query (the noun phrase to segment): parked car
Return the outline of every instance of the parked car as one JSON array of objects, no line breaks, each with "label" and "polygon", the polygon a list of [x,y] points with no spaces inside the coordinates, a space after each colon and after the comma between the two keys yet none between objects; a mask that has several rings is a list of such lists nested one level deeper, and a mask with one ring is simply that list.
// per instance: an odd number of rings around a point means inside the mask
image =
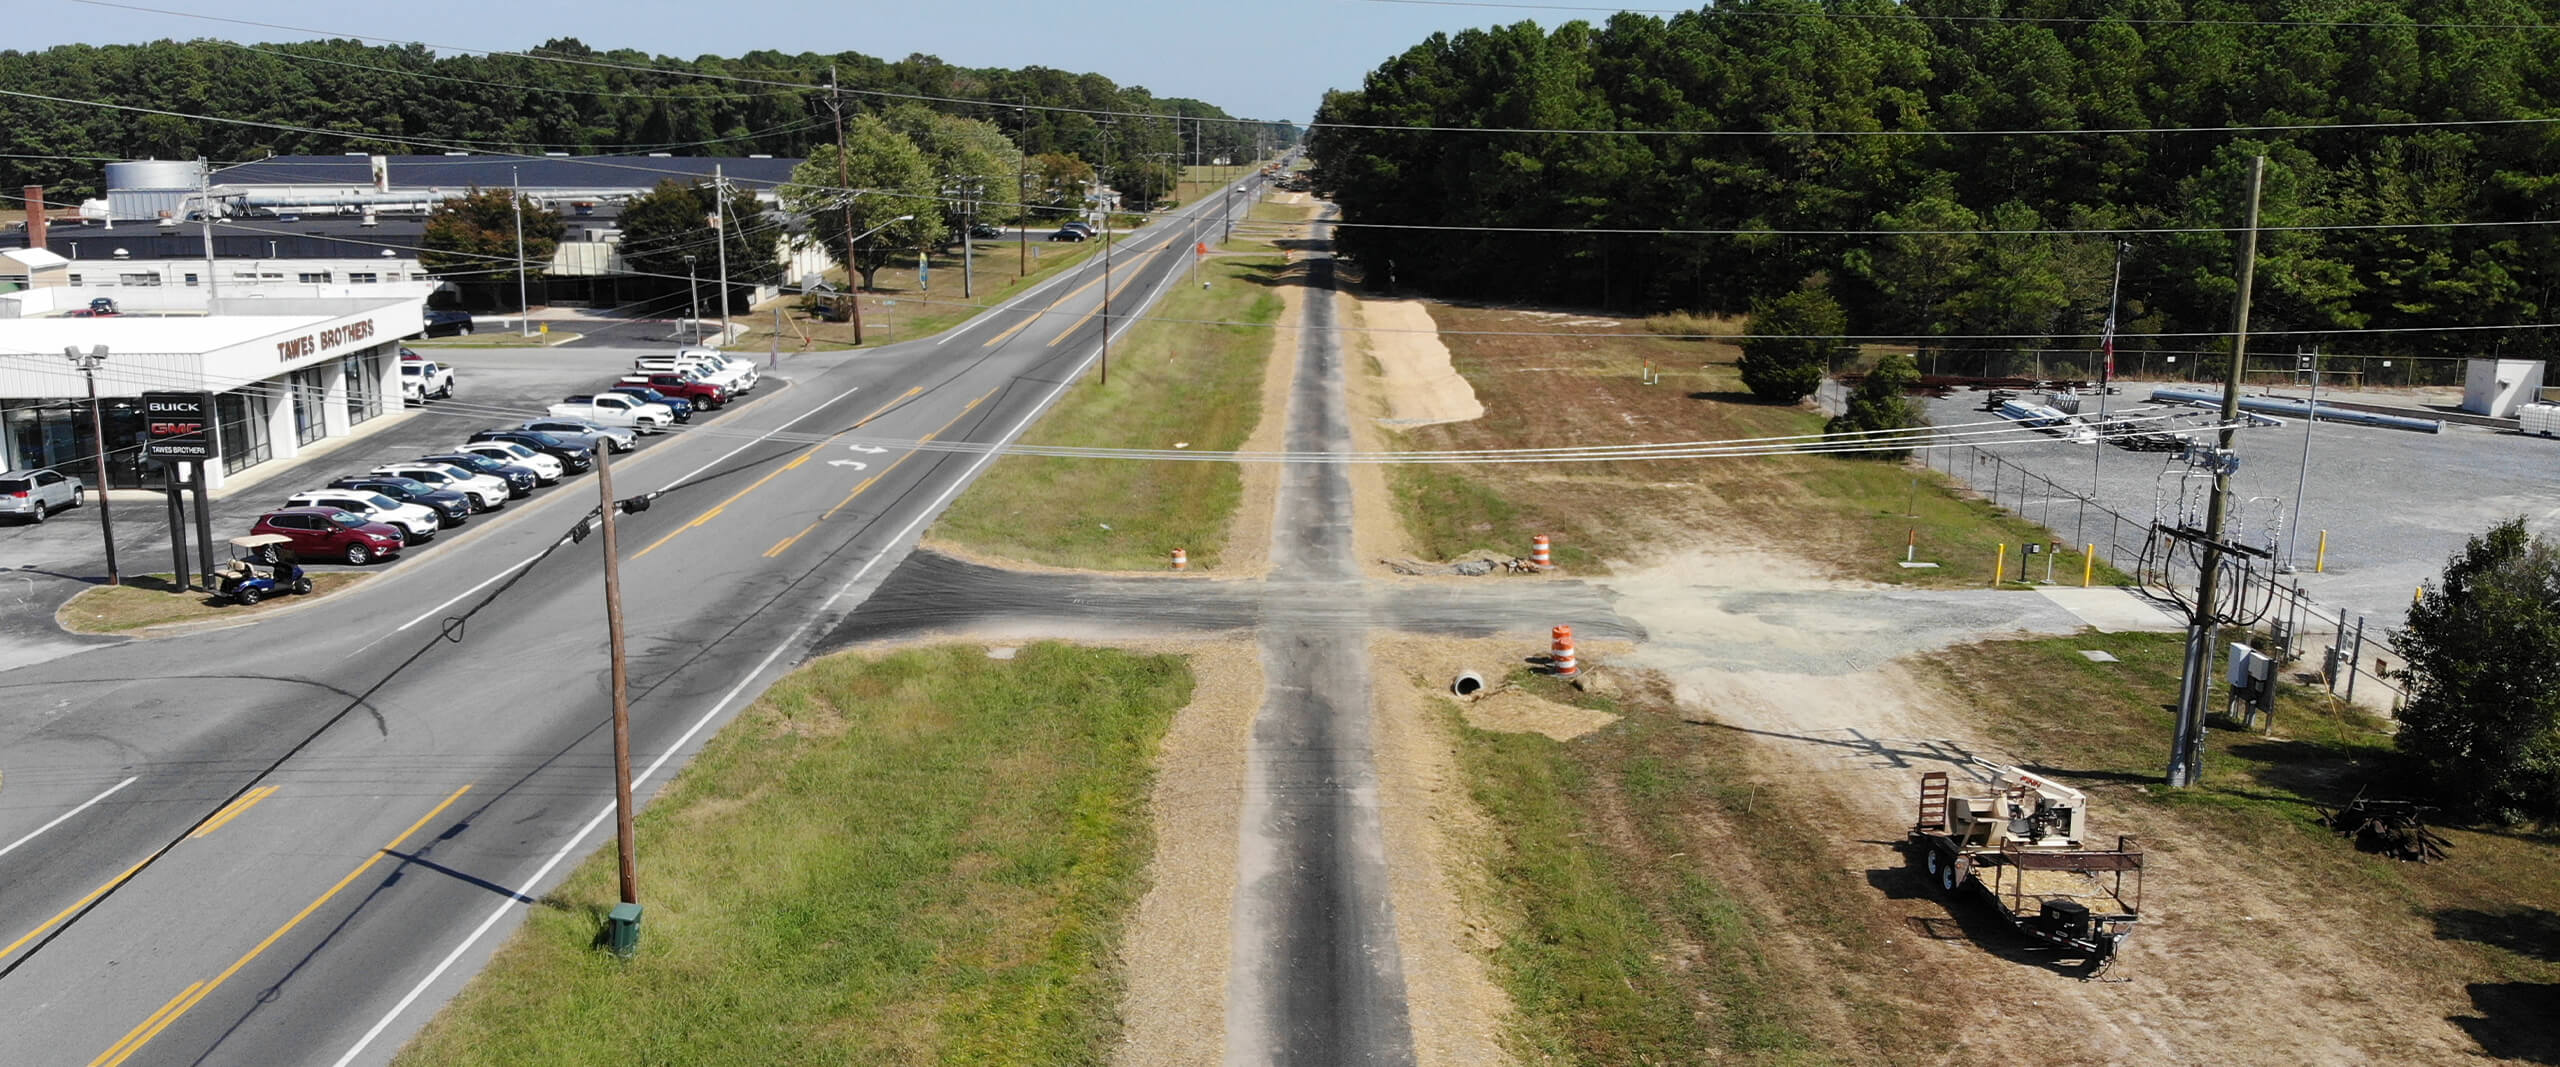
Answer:
[{"label": "parked car", "polygon": [[1098,236],[1099,232],[1092,224],[1080,219],[1063,222],[1061,228],[1078,232],[1088,239]]},{"label": "parked car", "polygon": [[556,417],[579,419],[602,426],[625,428],[643,434],[663,432],[674,420],[672,409],[608,390],[602,393],[572,395],[546,408],[549,414]]},{"label": "parked car", "polygon": [[423,395],[435,399],[451,398],[456,382],[456,376],[453,369],[432,360],[416,360],[402,359],[400,369],[404,383],[413,381],[418,383]]},{"label": "parked car", "polygon": [[644,385],[618,384],[610,387],[604,391],[624,394],[647,403],[663,405],[671,411],[676,422],[690,422],[694,407],[693,402],[683,397],[669,395]]},{"label": "parked car", "polygon": [[445,335],[467,335],[473,332],[472,316],[467,312],[448,309],[427,309],[424,313],[424,328],[421,335],[431,337]]},{"label": "parked car", "polygon": [[[309,559],[344,558],[349,564],[360,565],[397,555],[405,543],[398,527],[372,522],[360,515],[343,509],[313,507],[284,509],[261,516],[252,527],[251,535],[272,534],[288,537],[290,548],[298,557]],[[277,545],[262,546],[262,558],[275,562]]]},{"label": "parked car", "polygon": [[462,525],[474,510],[470,496],[457,491],[442,489],[408,478],[379,475],[359,475],[336,479],[329,483],[330,488],[354,490],[378,493],[403,502],[429,507],[437,512],[442,524],[447,527]]},{"label": "parked car", "polygon": [[756,376],[751,364],[743,367],[714,355],[698,354],[670,356],[648,356],[635,359],[635,370],[645,373],[690,373],[695,378],[719,386],[732,396],[743,396],[752,389]]},{"label": "parked car", "polygon": [[8,515],[30,523],[43,523],[51,513],[85,503],[85,486],[77,479],[50,469],[40,468],[0,472],[0,515]]},{"label": "parked car", "polygon": [[483,511],[495,510],[503,506],[512,494],[503,480],[473,473],[451,464],[412,463],[388,464],[374,468],[371,473],[404,477],[435,487],[463,493],[471,498],[476,509]]},{"label": "parked car", "polygon": [[595,461],[591,442],[537,431],[526,431],[513,428],[501,428],[476,432],[470,436],[467,443],[503,442],[521,445],[551,457],[562,464],[566,473],[579,473],[593,468]]},{"label": "parked car", "polygon": [[668,371],[664,372],[639,372],[623,376],[620,381],[624,385],[645,386],[665,394],[689,400],[697,405],[716,409],[725,405],[729,393],[722,386],[682,372]]},{"label": "parked car", "polygon": [[705,367],[711,380],[722,381],[725,372],[738,382],[731,391],[741,394],[750,391],[760,379],[758,364],[754,360],[724,353],[717,349],[700,346],[688,346],[679,349],[677,354],[680,359],[690,359]]},{"label": "parked car", "polygon": [[618,453],[631,451],[636,445],[636,436],[632,431],[599,425],[587,420],[555,416],[521,423],[519,429],[569,436],[573,439],[586,438],[581,442],[593,448],[598,442]]},{"label": "parked car", "polygon": [[554,484],[562,478],[566,471],[565,465],[557,458],[524,445],[510,441],[474,441],[459,446],[458,451],[471,453],[506,464],[519,465],[533,472],[539,484]]},{"label": "parked car", "polygon": [[973,224],[969,229],[969,233],[972,238],[983,239],[992,239],[1004,237],[1005,231],[995,224],[982,222]]},{"label": "parked car", "polygon": [[539,483],[539,477],[531,468],[511,462],[501,461],[475,452],[457,451],[421,457],[415,462],[445,464],[462,468],[473,473],[497,478],[506,484],[512,497],[527,497]]},{"label": "parked car", "polygon": [[392,526],[403,531],[404,542],[414,544],[429,541],[442,526],[441,515],[434,509],[418,504],[407,503],[377,492],[339,488],[315,490],[293,494],[283,503],[285,508],[332,508],[361,515],[369,521]]}]

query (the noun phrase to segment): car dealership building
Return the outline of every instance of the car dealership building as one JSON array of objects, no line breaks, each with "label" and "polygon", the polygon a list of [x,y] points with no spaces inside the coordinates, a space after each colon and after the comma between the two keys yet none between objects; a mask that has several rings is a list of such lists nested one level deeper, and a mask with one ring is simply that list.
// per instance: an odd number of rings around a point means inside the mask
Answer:
[{"label": "car dealership building", "polygon": [[90,385],[68,352],[105,352],[94,371],[108,453],[110,488],[156,488],[161,468],[141,455],[149,427],[140,402],[145,393],[185,392],[211,395],[217,462],[210,463],[206,488],[219,491],[227,477],[266,462],[293,458],[305,447],[402,408],[398,340],[422,329],[422,303],[418,298],[268,297],[215,300],[195,315],[0,318],[0,469],[52,467],[94,483],[95,443],[86,399]]}]

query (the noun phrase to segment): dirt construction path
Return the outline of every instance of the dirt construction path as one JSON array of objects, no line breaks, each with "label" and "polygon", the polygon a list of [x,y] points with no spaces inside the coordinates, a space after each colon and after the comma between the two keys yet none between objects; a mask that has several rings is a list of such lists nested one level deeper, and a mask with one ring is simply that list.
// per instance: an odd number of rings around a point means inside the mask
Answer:
[{"label": "dirt construction path", "polygon": [[[2093,786],[2092,836],[2135,833],[2149,854],[2142,920],[2110,982],[2083,982],[2029,958],[2001,958],[1971,937],[1947,929],[1948,907],[1926,898],[1892,900],[1913,930],[1930,989],[1980,991],[1957,1047],[1914,1055],[1909,1062],[2389,1064],[2475,1060],[2477,1045],[2446,1019],[2471,1010],[2457,990],[2427,991],[2399,980],[2393,961],[2447,950],[2415,934],[2376,931],[2305,883],[2238,856],[2198,854],[2151,805],[2108,804],[2107,794],[2140,785]],[[1911,592],[1825,581],[1784,554],[1735,546],[1620,573],[1618,608],[1651,634],[1626,665],[1656,669],[1671,679],[1686,717],[1756,735],[1800,805],[1836,826],[1846,859],[1897,884],[1907,861],[1891,845],[1912,822],[1920,772],[1937,769],[1980,780],[1969,758],[2031,762],[2034,754],[2005,752],[1979,737],[1959,696],[1913,673],[1909,656],[1989,636],[2076,632],[2077,621],[2030,594],[1955,591]]]}]

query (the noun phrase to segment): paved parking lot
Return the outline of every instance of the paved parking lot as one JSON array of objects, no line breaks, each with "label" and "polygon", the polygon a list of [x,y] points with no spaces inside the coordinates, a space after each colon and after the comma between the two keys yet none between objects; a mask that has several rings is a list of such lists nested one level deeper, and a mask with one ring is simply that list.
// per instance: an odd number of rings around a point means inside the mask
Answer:
[{"label": "paved parking lot", "polygon": [[[609,384],[643,354],[663,354],[663,348],[519,349],[421,349],[422,354],[458,368],[455,396],[383,416],[354,436],[322,442],[322,450],[241,472],[242,479],[212,502],[217,561],[227,549],[221,542],[246,532],[260,514],[280,506],[287,496],[383,464],[452,449],[475,431],[511,425],[543,414],[548,403]],[[104,573],[103,549],[94,503],[60,514],[45,524],[0,527],[0,574],[16,573],[31,579],[92,577]],[[166,572],[170,562],[164,507],[157,494],[119,493],[113,505],[120,566],[130,572]],[[535,490],[536,496],[588,490],[586,481],[575,478]],[[405,552],[441,552],[451,536],[469,531],[469,525]],[[0,596],[0,610],[15,615],[26,597]],[[697,412],[689,427],[718,423],[723,413]],[[757,386],[756,396],[770,393],[784,384],[769,375]],[[505,515],[503,511],[474,516],[471,523],[485,523]]]},{"label": "paved parking lot", "polygon": [[[2312,430],[2310,476],[2303,497],[2299,570],[2305,591],[2325,604],[2371,615],[2376,624],[2397,625],[2418,584],[2438,577],[2448,556],[2493,523],[2521,514],[2538,533],[2560,537],[2560,442],[2453,423],[2436,435],[2323,422]],[[2306,431],[2298,420],[2281,427],[2242,431],[2235,446],[2244,462],[2234,478],[2235,495],[2290,518]],[[2095,501],[2139,522],[2150,519],[2163,471],[2182,466],[2173,454],[2138,453],[2107,446],[2097,461]],[[2000,456],[2071,491],[2088,494],[2092,485],[2093,447],[2054,439],[2000,447]],[[1979,410],[1983,394],[1961,393],[1928,404],[1937,425],[1980,422],[1994,417]],[[2114,410],[2147,402],[2150,384],[2128,382],[2110,403]],[[2316,537],[2328,530],[2327,574],[2311,574]],[[2049,524],[2069,538],[2074,521],[2069,509],[2058,505]],[[2030,498],[2030,518],[2040,501]]]}]

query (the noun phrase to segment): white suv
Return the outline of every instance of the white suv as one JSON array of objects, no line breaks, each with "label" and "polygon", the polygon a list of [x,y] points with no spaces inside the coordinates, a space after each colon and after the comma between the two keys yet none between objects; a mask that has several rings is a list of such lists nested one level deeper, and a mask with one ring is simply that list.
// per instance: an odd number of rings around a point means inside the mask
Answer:
[{"label": "white suv", "polygon": [[431,540],[442,526],[438,512],[421,505],[401,502],[383,494],[364,490],[330,489],[309,491],[292,495],[283,506],[287,508],[310,507],[334,508],[362,515],[369,521],[391,525],[401,530],[407,543],[416,544]]},{"label": "white suv", "polygon": [[470,442],[459,446],[459,450],[489,457],[503,463],[517,464],[533,470],[539,483],[547,485],[556,483],[565,475],[564,467],[558,459],[514,442],[502,441]]},{"label": "white suv", "polygon": [[477,474],[449,464],[414,463],[386,465],[374,468],[372,474],[409,478],[439,488],[463,493],[471,499],[474,509],[481,511],[495,510],[503,506],[512,492],[504,481],[493,476]]}]

